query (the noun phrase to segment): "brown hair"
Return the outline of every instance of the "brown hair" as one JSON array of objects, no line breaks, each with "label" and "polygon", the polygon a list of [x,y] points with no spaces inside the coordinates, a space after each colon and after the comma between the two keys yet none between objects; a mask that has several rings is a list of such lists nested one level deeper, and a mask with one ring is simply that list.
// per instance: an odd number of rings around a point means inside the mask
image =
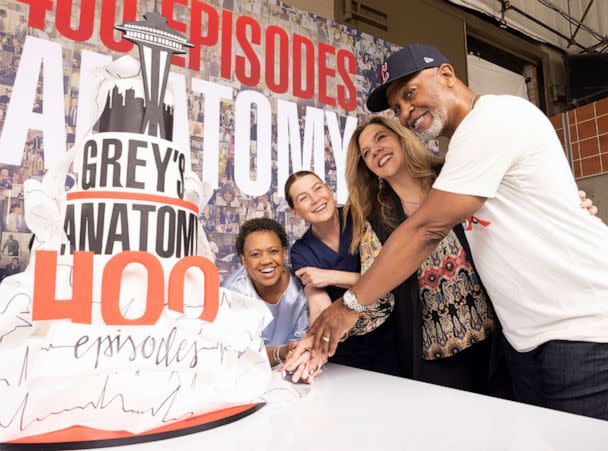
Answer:
[{"label": "brown hair", "polygon": [[359,137],[366,127],[372,124],[379,124],[398,135],[408,171],[410,175],[419,181],[422,193],[426,195],[430,189],[443,163],[443,159],[435,156],[428,150],[414,134],[395,120],[379,115],[374,115],[357,127],[352,136],[348,148],[346,160],[346,177],[349,193],[349,199],[345,207],[345,214],[350,212],[353,223],[353,238],[350,248],[351,252],[356,252],[362,237],[363,226],[373,212],[377,212],[382,222],[393,227],[389,209],[389,197],[392,190],[379,188],[377,177],[367,166],[360,154]]},{"label": "brown hair", "polygon": [[308,175],[312,175],[322,181],[318,175],[311,171],[306,170],[302,170],[291,174],[286,181],[284,189],[284,194],[290,208],[294,209],[294,202],[289,192],[293,184],[297,180]]}]

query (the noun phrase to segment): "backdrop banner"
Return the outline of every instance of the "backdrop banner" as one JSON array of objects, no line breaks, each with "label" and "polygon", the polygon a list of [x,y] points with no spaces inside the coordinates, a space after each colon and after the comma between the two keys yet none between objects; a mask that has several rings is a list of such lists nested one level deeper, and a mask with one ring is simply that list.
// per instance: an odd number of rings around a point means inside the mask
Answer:
[{"label": "backdrop banner", "polygon": [[[367,92],[380,81],[375,69],[385,57],[398,47],[324,18],[285,6],[278,1],[196,0],[158,0],[157,8],[168,20],[168,25],[186,36],[193,45],[183,57],[174,55],[168,90],[173,94],[174,114],[172,141],[184,152],[188,165],[208,185],[213,195],[199,216],[210,242],[217,246],[217,265],[223,275],[239,266],[234,246],[240,223],[254,217],[268,216],[284,224],[292,242],[306,230],[306,224],[292,215],[283,196],[283,184],[291,172],[309,168],[330,184],[341,204],[347,197],[344,169],[347,144],[360,118],[367,113],[364,105]],[[63,154],[92,130],[104,106],[99,70],[128,53],[138,60],[137,48],[113,26],[138,19],[156,6],[152,0],[43,0],[0,0],[0,225],[1,233],[0,278],[19,272],[27,265],[29,233],[23,214],[23,183],[29,177],[39,177],[59,162]],[[68,176],[66,189],[75,182]]]}]

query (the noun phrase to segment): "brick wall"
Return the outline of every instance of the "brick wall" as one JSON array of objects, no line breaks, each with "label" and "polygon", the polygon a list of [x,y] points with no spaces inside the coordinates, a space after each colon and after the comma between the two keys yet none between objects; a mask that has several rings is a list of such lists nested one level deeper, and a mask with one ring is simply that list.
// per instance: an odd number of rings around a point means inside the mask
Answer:
[{"label": "brick wall", "polygon": [[[574,173],[576,179],[603,174],[608,174],[608,97],[599,101],[568,111],[567,115],[568,119],[572,152],[572,165]],[[561,115],[557,115],[550,118],[564,146],[565,146],[563,125]]]}]

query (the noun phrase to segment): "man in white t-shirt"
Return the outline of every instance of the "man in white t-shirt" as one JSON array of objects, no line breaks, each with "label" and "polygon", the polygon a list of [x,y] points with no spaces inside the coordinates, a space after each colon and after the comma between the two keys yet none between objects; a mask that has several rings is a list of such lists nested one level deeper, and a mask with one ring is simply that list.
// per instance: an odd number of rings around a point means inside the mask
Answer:
[{"label": "man in white t-shirt", "polygon": [[424,142],[442,136],[451,138],[445,163],[424,204],[390,236],[374,265],[344,297],[344,302],[336,302],[323,313],[311,329],[315,336],[315,352],[332,355],[339,340],[369,303],[410,276],[453,226],[463,221],[476,266],[503,326],[507,356],[516,394],[521,401],[608,420],[608,226],[581,208],[576,185],[556,133],[545,115],[529,102],[512,96],[478,96],[456,77],[453,68],[437,49],[423,44],[406,46],[381,66],[383,84],[371,93],[366,105],[372,112],[391,108],[402,123]]}]

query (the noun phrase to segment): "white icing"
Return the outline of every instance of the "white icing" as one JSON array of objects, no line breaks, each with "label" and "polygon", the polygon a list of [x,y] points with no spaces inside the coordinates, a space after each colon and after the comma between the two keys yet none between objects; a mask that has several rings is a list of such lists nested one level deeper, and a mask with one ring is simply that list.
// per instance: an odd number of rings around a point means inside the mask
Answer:
[{"label": "white icing", "polygon": [[[22,273],[6,278],[0,288],[0,442],[79,425],[108,430],[125,430],[136,433],[208,412],[254,401],[263,394],[271,375],[261,332],[272,319],[268,310],[261,302],[221,289],[218,315],[213,323],[198,320],[204,304],[204,283],[200,270],[191,268],[186,274],[184,288],[186,308],[184,314],[167,309],[168,276],[179,258],[158,258],[164,271],[165,305],[160,320],[153,326],[105,326],[101,314],[101,285],[104,267],[112,255],[94,255],[92,325],[74,324],[66,320],[32,322],[32,302],[37,250],[58,250],[68,241],[63,228],[67,204],[82,205],[82,200],[67,201],[64,189],[65,177],[74,158],[81,155],[87,139],[98,141],[108,135],[121,139],[132,137],[152,143],[164,144],[159,138],[121,133],[91,136],[72,148],[57,167],[49,170],[42,181],[31,179],[24,184],[26,222],[37,237],[29,265]],[[128,318],[137,318],[145,311],[147,274],[141,265],[129,265],[123,274],[120,298],[121,313]],[[56,298],[71,298],[74,281],[73,258],[70,254],[59,256],[57,269],[45,267],[44,271],[56,271]],[[212,191],[193,173],[186,169],[184,199],[204,207]],[[144,193],[176,197],[177,191],[156,192],[157,173],[149,155],[143,153],[146,164],[138,169],[138,177],[145,181]],[[197,254],[213,258],[209,243],[198,220]],[[174,188],[179,173],[169,167],[166,175],[169,184]],[[137,238],[138,228],[130,216],[130,235]],[[167,346],[174,357],[180,352],[180,358],[163,358]],[[77,183],[72,191],[82,191],[82,174]],[[103,187],[107,191],[127,191],[123,188]],[[108,209],[116,200],[104,200]]]}]

